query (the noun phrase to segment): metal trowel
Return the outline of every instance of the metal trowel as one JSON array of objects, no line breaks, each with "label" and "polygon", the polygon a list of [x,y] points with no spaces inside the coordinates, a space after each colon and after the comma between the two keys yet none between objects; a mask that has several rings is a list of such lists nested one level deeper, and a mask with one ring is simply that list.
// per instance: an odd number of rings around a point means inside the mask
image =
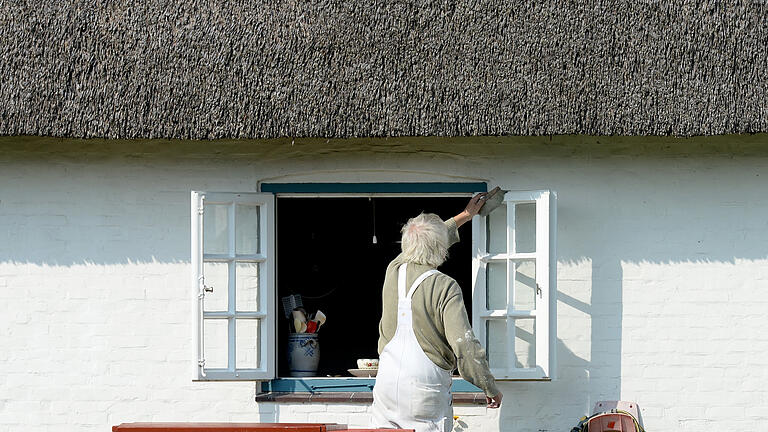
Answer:
[{"label": "metal trowel", "polygon": [[484,202],[483,206],[479,209],[479,215],[486,216],[498,207],[500,206],[503,201],[504,196],[507,191],[501,189],[497,186],[487,193],[483,198]]}]

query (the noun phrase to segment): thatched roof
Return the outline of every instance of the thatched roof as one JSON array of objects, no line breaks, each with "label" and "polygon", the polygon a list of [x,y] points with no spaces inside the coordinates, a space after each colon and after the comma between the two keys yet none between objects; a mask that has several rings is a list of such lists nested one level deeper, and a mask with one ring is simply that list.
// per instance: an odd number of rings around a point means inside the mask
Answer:
[{"label": "thatched roof", "polygon": [[702,135],[768,131],[768,1],[761,0],[740,2],[582,1],[413,1],[371,0],[364,2],[332,0],[253,1],[149,0],[141,2],[10,1],[0,0],[0,134],[125,138],[217,138],[514,135],[583,134],[656,135]]}]

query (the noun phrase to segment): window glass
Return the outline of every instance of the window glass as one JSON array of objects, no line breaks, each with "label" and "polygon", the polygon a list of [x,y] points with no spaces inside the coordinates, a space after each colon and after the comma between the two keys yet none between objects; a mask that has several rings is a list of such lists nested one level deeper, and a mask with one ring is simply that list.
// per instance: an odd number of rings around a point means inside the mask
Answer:
[{"label": "window glass", "polygon": [[205,292],[204,301],[204,311],[226,311],[228,308],[228,263],[216,262],[205,262],[203,266],[204,275],[204,279],[206,287],[213,288],[213,292]]},{"label": "window glass", "polygon": [[260,211],[260,207],[252,205],[237,205],[235,218],[236,222],[236,254],[247,254],[254,255],[260,253],[259,225]]},{"label": "window glass", "polygon": [[535,351],[535,331],[536,319],[515,319],[515,352],[516,358],[515,367],[522,368],[532,368],[536,366]]},{"label": "window glass", "polygon": [[521,203],[515,205],[515,252],[520,253],[528,253],[536,251],[536,203]]},{"label": "window glass", "polygon": [[204,233],[204,254],[228,254],[228,234],[229,206],[225,205],[206,205],[203,217]]},{"label": "window glass", "polygon": [[507,329],[506,320],[488,320],[486,323],[486,343],[488,360],[491,368],[506,368],[509,363],[508,361],[507,334]]},{"label": "window glass", "polygon": [[486,289],[487,302],[486,306],[488,310],[507,310],[507,266],[505,261],[495,261],[487,263],[486,270],[487,291]]},{"label": "window glass", "polygon": [[259,368],[259,353],[258,338],[260,321],[257,319],[236,319],[236,368]]},{"label": "window glass", "polygon": [[259,263],[237,262],[236,267],[236,311],[258,311],[259,307]]},{"label": "window glass", "polygon": [[514,310],[534,310],[536,307],[536,296],[535,261],[522,261],[514,264],[513,267],[515,269],[514,284]]},{"label": "window glass", "polygon": [[507,233],[507,210],[506,205],[501,205],[487,216],[486,224],[487,232],[487,250],[489,254],[503,254],[507,253],[506,233]]},{"label": "window glass", "polygon": [[205,340],[204,348],[205,368],[227,368],[228,364],[228,320],[224,319],[204,319],[203,327]]}]

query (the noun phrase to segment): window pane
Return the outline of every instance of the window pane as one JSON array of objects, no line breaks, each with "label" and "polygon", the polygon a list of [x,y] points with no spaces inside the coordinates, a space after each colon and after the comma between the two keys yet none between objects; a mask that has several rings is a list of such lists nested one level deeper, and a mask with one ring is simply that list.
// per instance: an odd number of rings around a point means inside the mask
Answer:
[{"label": "window pane", "polygon": [[237,311],[257,311],[259,307],[258,301],[259,299],[259,263],[248,263],[238,262],[236,265],[236,307]]},{"label": "window pane", "polygon": [[204,228],[204,253],[209,254],[228,254],[228,216],[229,206],[225,205],[205,205],[203,220]]},{"label": "window pane", "polygon": [[496,368],[507,369],[509,364],[508,360],[507,335],[506,320],[488,320],[486,323],[486,343],[488,359],[491,368]]},{"label": "window pane", "polygon": [[486,272],[487,289],[486,290],[487,302],[486,306],[488,310],[507,310],[507,269],[505,261],[496,261],[487,263]]},{"label": "window pane", "polygon": [[228,308],[228,272],[229,264],[217,262],[204,262],[204,277],[206,287],[212,287],[214,292],[205,292],[204,303],[204,311],[226,311]]},{"label": "window pane", "polygon": [[256,254],[260,253],[259,229],[260,219],[260,207],[251,205],[236,205],[236,254]]},{"label": "window pane", "polygon": [[519,253],[536,252],[536,203],[520,203],[515,206],[515,251]]},{"label": "window pane", "polygon": [[236,368],[259,368],[259,354],[258,345],[259,327],[260,321],[256,319],[236,319]]},{"label": "window pane", "polygon": [[516,358],[515,367],[522,368],[531,368],[536,366],[535,355],[535,319],[517,319],[515,322],[515,350]]},{"label": "window pane", "polygon": [[224,319],[204,319],[204,355],[206,368],[227,368],[228,364],[228,320]]},{"label": "window pane", "polygon": [[486,224],[487,228],[487,251],[491,254],[502,254],[507,253],[506,243],[507,211],[506,205],[502,205],[487,216]]},{"label": "window pane", "polygon": [[514,295],[514,310],[534,310],[536,307],[536,288],[535,261],[524,261],[522,262],[517,262],[515,266],[514,287],[513,291]]}]

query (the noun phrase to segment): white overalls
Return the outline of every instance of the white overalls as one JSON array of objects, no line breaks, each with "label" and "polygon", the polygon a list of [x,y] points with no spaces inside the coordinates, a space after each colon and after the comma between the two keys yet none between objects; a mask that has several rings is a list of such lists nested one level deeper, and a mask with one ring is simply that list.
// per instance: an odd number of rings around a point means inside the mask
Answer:
[{"label": "white overalls", "polygon": [[420,346],[413,330],[411,299],[416,288],[428,277],[439,273],[436,269],[420,274],[406,294],[406,264],[402,264],[398,270],[398,305],[397,326],[395,335],[385,346],[380,356],[379,367],[373,392],[372,426],[378,428],[394,428],[413,429],[417,432],[450,432],[453,422],[452,398],[450,390],[452,382],[451,371],[442,369],[429,359]]}]

